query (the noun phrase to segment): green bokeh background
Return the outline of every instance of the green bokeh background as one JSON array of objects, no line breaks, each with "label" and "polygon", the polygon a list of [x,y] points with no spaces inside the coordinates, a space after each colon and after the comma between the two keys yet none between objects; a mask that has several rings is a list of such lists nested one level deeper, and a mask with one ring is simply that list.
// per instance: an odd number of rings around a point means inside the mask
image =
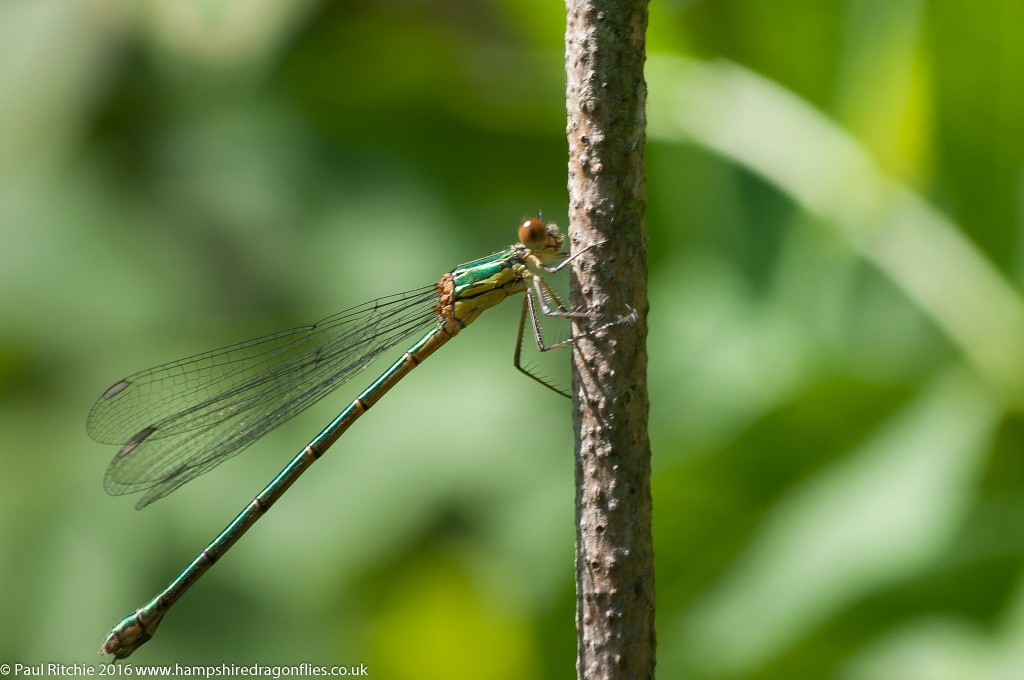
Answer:
[{"label": "green bokeh background", "polygon": [[[660,678],[1002,679],[1024,677],[1024,305],[1018,292],[1024,272],[1024,5],[1018,3],[891,0],[681,0],[652,2],[649,47],[650,376]],[[161,588],[350,397],[344,389],[216,470],[142,512],[102,492],[102,474],[113,451],[84,435],[85,413],[104,386],[143,367],[314,319],[363,300],[428,283],[451,266],[506,246],[517,220],[536,211],[565,224],[563,5],[539,0],[334,2],[299,0],[7,0],[0,13],[0,663],[98,662],[95,651],[110,626]],[[573,470],[569,403],[516,374],[510,363],[518,308],[492,311],[383,400],[168,616],[155,639],[130,659],[135,663],[367,665],[377,678],[564,678],[574,665]]]}]

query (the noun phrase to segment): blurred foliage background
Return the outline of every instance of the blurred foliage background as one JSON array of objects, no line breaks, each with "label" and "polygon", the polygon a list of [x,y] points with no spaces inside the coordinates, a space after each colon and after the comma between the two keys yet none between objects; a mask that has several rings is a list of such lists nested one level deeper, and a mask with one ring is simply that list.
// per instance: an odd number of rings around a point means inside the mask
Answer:
[{"label": "blurred foliage background", "polygon": [[[1024,5],[1000,1],[834,0],[667,0],[651,3],[649,86],[650,370],[660,678],[1004,679],[1024,677],[1024,303],[1024,221]],[[0,630],[0,662],[98,662],[95,652],[110,625],[157,592],[362,385],[350,385],[225,465],[142,512],[101,490],[104,467],[115,451],[87,439],[83,422],[91,402],[113,381],[140,368],[316,319],[363,300],[429,283],[453,265],[505,247],[518,220],[537,211],[565,224],[563,5],[538,1],[392,0],[370,3],[293,0],[8,0],[0,5]],[[380,678],[561,678],[575,665],[571,405],[516,373],[511,364],[517,307],[492,311],[377,406],[173,611],[132,663],[359,665]]]}]

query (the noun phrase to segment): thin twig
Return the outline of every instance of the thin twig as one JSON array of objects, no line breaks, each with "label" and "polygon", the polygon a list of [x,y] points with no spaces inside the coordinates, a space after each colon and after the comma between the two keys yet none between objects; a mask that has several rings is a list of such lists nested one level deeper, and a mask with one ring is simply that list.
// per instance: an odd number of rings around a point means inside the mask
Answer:
[{"label": "thin twig", "polygon": [[[620,678],[653,678],[655,658],[653,550],[651,532],[650,459],[646,373],[647,294],[646,241],[643,225],[645,204],[643,160],[646,90],[643,74],[647,0],[567,0],[566,62],[569,157],[570,236],[576,248],[602,242],[579,258],[574,267],[573,304],[598,315],[592,326],[635,310],[636,319],[584,337],[574,344],[573,388],[575,399],[577,506],[577,581],[578,677],[590,680]],[[586,334],[587,322],[576,322],[574,334]]]}]

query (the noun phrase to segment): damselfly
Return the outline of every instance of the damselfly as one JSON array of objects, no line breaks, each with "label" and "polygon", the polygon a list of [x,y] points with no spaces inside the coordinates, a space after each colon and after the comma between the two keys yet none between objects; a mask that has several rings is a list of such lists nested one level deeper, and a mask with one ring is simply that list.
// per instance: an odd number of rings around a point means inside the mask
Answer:
[{"label": "damselfly", "polygon": [[[543,278],[543,272],[556,273],[571,261],[558,228],[538,218],[527,219],[519,226],[519,242],[500,252],[456,267],[434,285],[378,299],[336,314],[317,323],[252,340],[152,368],[118,381],[102,393],[88,415],[87,431],[96,441],[121,445],[105,474],[105,489],[112,495],[144,492],[136,507],[142,508],[216,466],[363,370],[382,354],[416,333],[424,334],[309,443],[293,459],[161,593],[118,623],[108,634],[99,652],[124,659],[150,639],[167,611],[345,431],[403,377],[487,310],[510,296],[525,292],[514,356],[515,366],[554,391],[565,394],[550,382],[526,370],[520,362],[522,343],[528,317],[538,349],[545,351],[571,343],[576,337],[546,345],[541,333],[537,307],[546,315],[592,320],[590,313],[568,311]],[[586,330],[588,334],[631,319],[632,314]]]}]

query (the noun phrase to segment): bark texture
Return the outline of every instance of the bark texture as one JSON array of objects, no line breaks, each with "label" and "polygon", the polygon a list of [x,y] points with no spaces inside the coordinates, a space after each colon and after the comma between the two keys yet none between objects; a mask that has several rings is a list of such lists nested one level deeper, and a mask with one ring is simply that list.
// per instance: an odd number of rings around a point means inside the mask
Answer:
[{"label": "bark texture", "polygon": [[649,405],[646,380],[647,286],[646,238],[644,231],[644,162],[646,85],[643,76],[647,19],[647,0],[567,0],[566,61],[569,158],[570,234],[575,251],[597,242],[574,263],[573,304],[598,314],[598,321],[575,323],[575,334],[635,309],[635,321],[614,326],[574,342],[574,424],[576,428],[577,534],[576,575],[577,583],[578,677],[590,680],[620,678],[654,678],[655,655],[653,546],[651,533],[650,446],[647,430]]}]

